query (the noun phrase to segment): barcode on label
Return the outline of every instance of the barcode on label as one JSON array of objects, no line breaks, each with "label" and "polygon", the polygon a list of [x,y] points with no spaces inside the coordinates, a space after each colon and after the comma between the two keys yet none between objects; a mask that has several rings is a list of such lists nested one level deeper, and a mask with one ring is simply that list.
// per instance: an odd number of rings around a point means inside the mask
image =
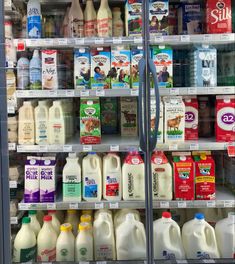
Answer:
[{"label": "barcode on label", "polygon": [[83,97],[89,96],[89,90],[83,90],[80,92],[80,96]]},{"label": "barcode on label", "polygon": [[110,151],[115,152],[119,152],[119,145],[111,145],[110,147]]},{"label": "barcode on label", "polygon": [[103,209],[104,207],[104,203],[95,203],[95,209]]},{"label": "barcode on label", "polygon": [[72,152],[72,145],[64,145],[63,148],[63,152]]},{"label": "barcode on label", "polygon": [[78,209],[78,203],[70,203],[69,206],[70,209]]},{"label": "barcode on label", "polygon": [[90,145],[84,145],[83,147],[83,151],[86,152],[92,151],[92,146]]},{"label": "barcode on label", "polygon": [[181,38],[181,42],[190,42],[190,36],[188,35],[182,35]]},{"label": "barcode on label", "polygon": [[184,201],[179,201],[178,204],[178,208],[186,208],[187,207],[187,203]]},{"label": "barcode on label", "polygon": [[109,208],[112,209],[118,209],[119,207],[119,203],[117,202],[115,203],[109,203]]},{"label": "barcode on label", "polygon": [[207,201],[207,207],[210,208],[214,208],[216,204],[215,205],[215,201]]},{"label": "barcode on label", "polygon": [[160,202],[160,208],[169,208],[169,202]]}]

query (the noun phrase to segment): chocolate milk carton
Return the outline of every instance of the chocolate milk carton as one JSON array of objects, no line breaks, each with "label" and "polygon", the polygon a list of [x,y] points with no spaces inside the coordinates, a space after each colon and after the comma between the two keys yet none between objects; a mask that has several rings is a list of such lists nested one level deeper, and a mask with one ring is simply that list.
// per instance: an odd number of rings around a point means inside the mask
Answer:
[{"label": "chocolate milk carton", "polygon": [[42,89],[50,90],[54,89],[58,89],[58,73],[57,69],[58,65],[58,54],[57,50],[42,50],[41,54],[42,58]]},{"label": "chocolate milk carton", "polygon": [[131,87],[134,89],[138,89],[139,87],[139,61],[142,59],[143,55],[143,47],[136,47],[131,49]]},{"label": "chocolate milk carton", "polygon": [[[161,100],[160,102],[160,115],[158,131],[157,136],[157,143],[163,143],[164,128],[163,121],[163,104]],[[151,98],[151,133],[153,133],[155,127],[156,115],[156,102],[154,98]]]},{"label": "chocolate milk carton", "polygon": [[198,138],[198,104],[197,97],[195,96],[186,96],[188,97],[184,97],[185,111],[185,140],[197,140]]},{"label": "chocolate milk carton", "polygon": [[126,1],[125,10],[125,19],[126,19],[125,23],[126,27],[126,35],[129,36],[142,36],[142,0],[128,0]]}]

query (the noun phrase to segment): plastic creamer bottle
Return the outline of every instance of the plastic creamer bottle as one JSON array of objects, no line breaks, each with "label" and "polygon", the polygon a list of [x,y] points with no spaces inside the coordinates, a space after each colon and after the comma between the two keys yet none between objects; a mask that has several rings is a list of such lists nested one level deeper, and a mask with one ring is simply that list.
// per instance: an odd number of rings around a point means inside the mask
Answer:
[{"label": "plastic creamer bottle", "polygon": [[97,35],[97,17],[93,2],[93,0],[87,0],[86,3],[86,7],[84,13],[85,24],[84,25],[85,37],[93,37]]},{"label": "plastic creamer bottle", "polygon": [[206,222],[203,214],[199,213],[196,213],[194,219],[189,221],[184,224],[182,231],[182,238],[185,251],[186,255],[186,258],[191,259],[215,258],[219,258],[219,254],[216,240],[214,228]]},{"label": "plastic creamer bottle", "polygon": [[184,259],[185,255],[182,242],[181,237],[180,227],[178,225],[171,217],[171,213],[167,212],[163,212],[162,214],[162,218],[159,219],[155,221],[154,222],[153,227],[154,225],[154,258],[159,259]]},{"label": "plastic creamer bottle", "polygon": [[102,170],[100,161],[100,157],[95,153],[91,152],[87,156],[83,158],[82,164],[83,186],[83,199],[87,201],[96,202],[100,201],[101,200],[102,192],[102,174],[101,170]]},{"label": "plastic creamer bottle", "polygon": [[93,226],[94,242],[94,246],[95,258],[97,261],[104,260],[115,260],[116,253],[115,250],[115,246],[114,233],[113,226],[110,222],[110,220],[107,213],[100,213],[98,217],[94,222]]},{"label": "plastic creamer bottle", "polygon": [[74,259],[75,251],[74,253],[75,240],[74,236],[72,232],[72,228],[71,224],[67,223],[66,223],[60,226],[60,228],[61,232],[57,240],[56,249],[56,261],[74,261]]},{"label": "plastic creamer bottle", "polygon": [[27,26],[28,38],[41,38],[42,29],[41,16],[41,9],[40,2],[37,0],[29,0],[28,4],[27,5]]},{"label": "plastic creamer bottle", "polygon": [[103,198],[109,201],[116,201],[121,200],[122,195],[121,192],[122,189],[121,184],[122,173],[121,170],[121,161],[119,156],[113,153],[110,153],[103,157]]},{"label": "plastic creamer bottle", "polygon": [[41,59],[39,54],[39,50],[34,50],[33,56],[31,60],[30,59],[29,69],[30,87],[30,89],[34,89],[39,90],[37,89],[42,89],[42,70]]},{"label": "plastic creamer bottle", "polygon": [[117,256],[117,260],[136,260],[145,259],[146,257],[146,236],[144,226],[142,223],[136,220],[134,214],[126,214],[126,218],[124,222],[117,227],[116,234],[116,244]]},{"label": "plastic creamer bottle", "polygon": [[125,159],[122,170],[122,175],[123,179],[122,183],[123,187],[123,199],[126,200],[144,200],[145,198],[145,184],[144,177],[145,173],[144,168],[144,162],[142,158],[138,152],[130,152]]},{"label": "plastic creamer bottle", "polygon": [[172,190],[173,186],[172,188],[173,177],[172,168],[166,157],[162,151],[155,151],[152,156],[151,160],[152,174],[153,197],[154,200],[172,200],[172,195],[173,197]]},{"label": "plastic creamer bottle", "polygon": [[108,0],[101,0],[100,8],[99,9],[97,15],[97,26],[98,36],[101,37],[112,37],[112,13],[110,9],[108,4]]},{"label": "plastic creamer bottle", "polygon": [[118,211],[117,211],[114,217],[114,221],[115,231],[117,230],[118,226],[124,222],[126,218],[126,215],[129,214],[133,214],[135,219],[135,220],[140,221],[140,214],[138,210],[132,209],[122,209]]},{"label": "plastic creamer bottle", "polygon": [[30,224],[31,229],[34,231],[36,238],[38,234],[41,229],[41,226],[38,220],[37,219],[37,211],[35,210],[30,210],[29,213],[29,218],[31,219]]},{"label": "plastic creamer bottle", "polygon": [[24,262],[35,261],[36,259],[36,253],[37,249],[36,242],[36,238],[35,234],[31,228],[30,223],[31,219],[28,217],[24,217],[22,221],[22,225],[21,228],[17,234],[14,243],[13,263],[14,262]]},{"label": "plastic creamer bottle", "polygon": [[79,38],[84,37],[84,18],[82,10],[80,4],[79,0],[72,0],[72,3],[69,14],[69,21],[70,33],[70,37],[72,37]]},{"label": "plastic creamer bottle", "polygon": [[47,215],[43,217],[44,222],[43,226],[38,235],[37,242],[37,261],[45,261],[49,262],[56,261],[56,250],[57,234],[52,225],[52,216]]},{"label": "plastic creamer bottle", "polygon": [[41,145],[49,144],[48,143],[48,130],[49,112],[49,106],[48,101],[44,100],[38,102],[38,106],[36,107],[34,112],[35,116],[35,140],[36,144]]},{"label": "plastic creamer bottle", "polygon": [[23,90],[28,88],[29,82],[29,61],[25,52],[23,52],[21,57],[20,58],[17,63],[17,88]]},{"label": "plastic creamer bottle", "polygon": [[81,202],[81,169],[80,165],[78,161],[78,156],[77,158],[76,153],[69,153],[69,155],[66,159],[66,163],[63,170],[63,201],[72,202]]},{"label": "plastic creamer bottle", "polygon": [[60,223],[56,215],[56,210],[48,210],[48,215],[52,216],[52,225],[58,236],[60,233]]},{"label": "plastic creamer bottle", "polygon": [[77,231],[79,222],[79,218],[77,214],[77,211],[75,210],[67,210],[67,214],[65,220],[66,223],[70,223],[72,226],[72,231],[75,237],[77,236]]},{"label": "plastic creamer bottle", "polygon": [[228,217],[217,222],[216,226],[215,227],[215,232],[219,249],[222,258],[235,258],[235,212],[228,212]]}]

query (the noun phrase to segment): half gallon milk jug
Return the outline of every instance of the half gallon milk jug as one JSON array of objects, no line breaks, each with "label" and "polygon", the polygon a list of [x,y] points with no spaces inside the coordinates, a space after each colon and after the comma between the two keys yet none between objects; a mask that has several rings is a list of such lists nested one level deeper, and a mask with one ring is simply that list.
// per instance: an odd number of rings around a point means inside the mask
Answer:
[{"label": "half gallon milk jug", "polygon": [[185,255],[181,238],[181,233],[180,228],[176,222],[171,218],[171,213],[167,212],[163,212],[162,214],[162,218],[159,219],[155,221],[154,222],[153,227],[154,225],[154,258],[157,259],[184,259]]},{"label": "half gallon milk jug", "polygon": [[215,231],[218,245],[220,253],[222,258],[235,258],[235,214],[234,212],[230,212],[229,214],[228,212],[228,217],[217,222],[217,223],[215,227]]},{"label": "half gallon milk jug", "polygon": [[92,261],[93,259],[93,236],[91,232],[91,227],[89,223],[83,222],[79,224],[79,231],[78,235],[76,239],[75,246],[75,261]]},{"label": "half gallon milk jug", "polygon": [[102,178],[100,158],[97,154],[92,152],[87,155],[87,156],[83,158],[82,164],[83,184],[83,199],[87,201],[93,202],[97,202],[101,200],[102,192]]},{"label": "half gallon milk jug", "polygon": [[78,226],[79,222],[79,218],[77,214],[77,211],[75,210],[67,210],[67,214],[65,218],[65,222],[68,223],[70,223],[72,226],[72,231],[75,237],[77,236]]},{"label": "half gallon milk jug", "polygon": [[48,215],[52,216],[52,225],[58,236],[60,233],[61,228],[60,230],[61,225],[60,227],[60,222],[57,217],[56,214],[56,210],[48,210]]},{"label": "half gallon milk jug", "polygon": [[23,52],[20,58],[17,63],[17,88],[22,90],[27,89],[28,89],[29,81],[29,61],[25,52]]},{"label": "half gallon milk jug", "polygon": [[134,214],[127,214],[126,217],[125,221],[117,227],[116,234],[116,244],[117,256],[117,260],[136,260],[145,259],[146,257],[146,236],[144,226],[141,222],[135,220],[135,218]]},{"label": "half gallon milk jug", "polygon": [[126,218],[126,215],[129,214],[133,214],[135,219],[135,220],[140,221],[141,221],[140,219],[140,215],[138,210],[132,209],[122,209],[117,211],[114,217],[114,221],[115,231],[117,230],[118,226],[124,222]]},{"label": "half gallon milk jug", "polygon": [[95,210],[94,219],[94,220],[98,219],[100,215],[100,214],[105,213],[106,213],[109,221],[112,226],[113,226],[113,215],[111,210],[107,209],[100,209],[96,211]]},{"label": "half gallon milk jug", "polygon": [[31,89],[35,90],[42,89],[42,70],[41,59],[39,55],[39,50],[34,50],[33,56],[31,60],[30,59],[29,70],[30,86],[30,90]]},{"label": "half gallon milk jug", "polygon": [[85,24],[84,25],[85,37],[95,37],[97,34],[97,17],[93,2],[93,0],[87,0],[86,3],[86,7],[84,13]]},{"label": "half gallon milk jug", "polygon": [[125,159],[122,170],[123,179],[122,183],[123,187],[123,199],[126,200],[144,200],[145,198],[145,184],[144,177],[145,173],[144,168],[144,162],[142,158],[138,152],[130,152]]},{"label": "half gallon milk jug", "polygon": [[29,0],[28,4],[27,5],[27,26],[28,38],[41,38],[42,29],[41,18],[41,8],[39,0]]},{"label": "half gallon milk jug", "polygon": [[189,221],[184,224],[182,231],[182,238],[185,251],[186,255],[186,258],[191,259],[217,258],[219,258],[219,254],[216,240],[214,228],[206,222],[203,214],[199,213],[196,213],[194,219]]},{"label": "half gallon milk jug", "polygon": [[56,248],[57,238],[57,234],[52,225],[52,216],[47,215],[43,217],[44,222],[43,226],[38,235],[37,242],[37,261],[42,262],[42,261],[49,262],[56,261]]},{"label": "half gallon milk jug", "polygon": [[110,220],[107,213],[100,213],[98,217],[94,222],[93,224],[94,244],[94,250],[95,258],[97,261],[104,260],[115,260],[115,246],[114,233],[113,226],[110,222]]},{"label": "half gallon milk jug", "polygon": [[78,161],[78,156],[77,158],[76,153],[69,153],[69,155],[66,159],[66,163],[63,170],[63,201],[70,202],[81,202],[81,169],[80,165]]},{"label": "half gallon milk jug", "polygon": [[110,153],[103,157],[103,198],[109,201],[116,201],[121,200],[122,195],[121,192],[122,189],[121,184],[121,179],[122,175],[121,168],[121,162],[120,158],[117,154],[111,153]]},{"label": "half gallon milk jug", "polygon": [[48,130],[49,112],[49,106],[48,101],[44,100],[38,102],[38,106],[36,107],[34,112],[35,116],[35,140],[36,144],[40,145],[44,145],[49,143],[48,140]]},{"label": "half gallon milk jug", "polygon": [[63,224],[62,224],[60,228],[61,231],[59,236],[57,240],[56,249],[56,261],[74,261],[74,257],[75,251],[74,253],[75,240],[74,236],[72,232],[72,228],[71,224],[67,223]]},{"label": "half gallon milk jug", "polygon": [[30,210],[28,215],[29,215],[30,220],[31,218],[30,225],[31,229],[34,231],[36,238],[38,234],[41,229],[41,226],[37,218],[37,211],[35,210]]},{"label": "half gallon milk jug", "polygon": [[29,217],[24,217],[22,221],[22,225],[21,228],[17,234],[14,243],[13,263],[14,262],[24,262],[35,261],[36,259],[36,252],[37,248],[36,243],[36,238],[35,234],[31,228],[30,225],[30,221],[31,221]]},{"label": "half gallon milk jug", "polygon": [[99,9],[97,15],[97,25],[98,37],[112,37],[112,13],[109,7],[108,0],[101,0],[100,8]]}]

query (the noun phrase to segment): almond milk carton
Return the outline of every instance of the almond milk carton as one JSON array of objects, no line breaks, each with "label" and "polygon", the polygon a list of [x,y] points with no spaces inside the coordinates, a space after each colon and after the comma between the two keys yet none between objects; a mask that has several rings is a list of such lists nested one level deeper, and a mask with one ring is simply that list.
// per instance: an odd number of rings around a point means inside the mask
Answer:
[{"label": "almond milk carton", "polygon": [[[164,131],[163,133],[164,128],[163,121],[163,104],[161,100],[160,103],[160,116],[158,129],[157,138],[157,143],[163,143],[163,139]],[[154,98],[151,98],[151,133],[153,133],[155,127],[156,115],[156,102]]]},{"label": "almond milk carton", "polygon": [[184,97],[185,109],[185,140],[197,140],[198,138],[198,104],[197,97],[195,96],[186,96],[188,97]]},{"label": "almond milk carton", "polygon": [[58,54],[57,50],[42,50],[41,54],[42,58],[42,89],[50,90],[57,89],[58,87],[58,74],[57,70],[58,62]]}]

